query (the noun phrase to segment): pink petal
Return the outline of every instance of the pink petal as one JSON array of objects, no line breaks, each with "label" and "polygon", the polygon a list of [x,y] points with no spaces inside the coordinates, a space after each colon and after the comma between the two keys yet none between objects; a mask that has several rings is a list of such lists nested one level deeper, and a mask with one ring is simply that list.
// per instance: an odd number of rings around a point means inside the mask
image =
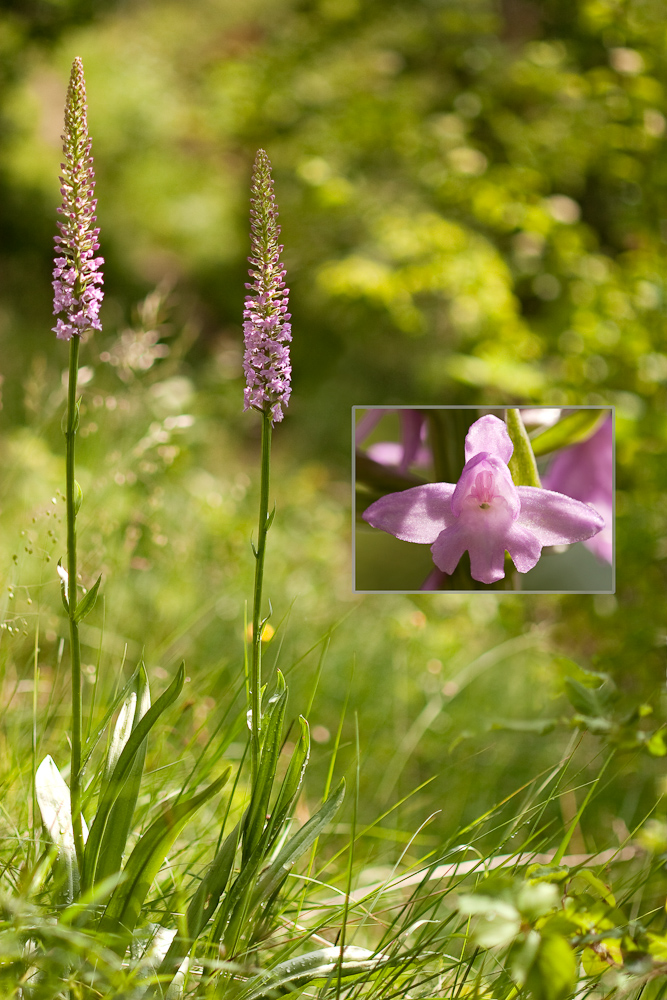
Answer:
[{"label": "pink petal", "polygon": [[470,427],[465,440],[465,453],[466,463],[475,455],[481,452],[486,452],[498,457],[506,464],[508,463],[513,451],[513,445],[504,421],[493,415],[485,415],[479,419]]},{"label": "pink petal", "polygon": [[521,503],[521,508],[518,523],[536,536],[542,546],[564,544],[585,540],[601,531],[605,524],[604,518],[593,507],[559,493],[528,486],[519,486],[517,489]]},{"label": "pink petal", "polygon": [[453,484],[441,483],[432,483],[384,496],[369,506],[362,516],[371,526],[388,532],[402,540],[425,544],[433,543],[442,531],[456,520],[451,511],[451,498],[455,488]]},{"label": "pink petal", "polygon": [[471,573],[473,579],[488,584],[504,578],[504,558],[507,541],[512,535],[513,512],[502,496],[496,496],[490,505],[481,508],[473,497],[468,497],[464,503],[461,513],[455,524],[441,533],[431,547],[434,563],[445,572],[451,574],[456,566],[464,551],[468,550],[470,555]]},{"label": "pink petal", "polygon": [[519,497],[507,466],[501,459],[487,453],[479,453],[466,462],[458,482],[452,498],[452,510],[455,515],[459,516],[463,507],[465,499],[474,489],[477,476],[481,473],[490,472],[493,476],[495,492],[503,497],[511,510],[514,519],[518,516],[520,505]]},{"label": "pink petal", "polygon": [[534,568],[540,558],[542,547],[537,536],[527,529],[521,526],[519,522],[514,522],[511,526],[505,541],[506,547],[518,572],[525,573]]}]

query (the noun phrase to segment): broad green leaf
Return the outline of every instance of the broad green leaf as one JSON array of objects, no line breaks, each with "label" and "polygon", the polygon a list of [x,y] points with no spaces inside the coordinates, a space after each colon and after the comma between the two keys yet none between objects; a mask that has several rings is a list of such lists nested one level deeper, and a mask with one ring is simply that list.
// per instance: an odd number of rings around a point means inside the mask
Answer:
[{"label": "broad green leaf", "polygon": [[528,486],[540,488],[541,484],[534,453],[518,408],[507,408],[507,426],[508,432],[514,446],[513,452],[509,462],[509,467],[513,482],[518,486]]},{"label": "broad green leaf", "polygon": [[140,915],[143,903],[153,881],[161,867],[169,850],[190,817],[202,804],[218,792],[227,781],[232,767],[228,766],[222,776],[197,795],[185,801],[180,801],[175,805],[165,804],[161,813],[141,837],[131,854],[123,871],[123,880],[113,892],[100,923],[100,931],[112,934],[131,934]]},{"label": "broad green leaf", "polygon": [[[65,897],[69,903],[78,896],[79,888],[79,874],[72,827],[70,791],[51,756],[47,754],[35,772],[35,792],[43,823],[58,851],[58,861],[63,873],[65,885]],[[84,840],[88,835],[86,824],[82,816],[82,824]]]},{"label": "broad green leaf", "polygon": [[[96,874],[96,882],[119,871],[130,830],[140,788],[148,742],[146,737],[140,745],[132,762],[129,773],[111,810],[102,840]],[[137,675],[136,691],[132,692],[122,707],[109,748],[105,776],[102,787],[103,791],[111,779],[118,760],[133,731],[150,708],[150,692],[147,673],[142,662]]]},{"label": "broad green leaf", "polygon": [[282,682],[282,687],[270,708],[268,719],[263,724],[263,736],[259,767],[243,832],[243,861],[246,863],[259,842],[265,827],[267,813],[281,747],[283,724],[287,699],[287,691],[279,671],[279,686]]},{"label": "broad green leaf", "polygon": [[300,856],[314,843],[339,809],[345,795],[345,784],[342,780],[336,789],[316,812],[293,837],[286,842],[270,866],[261,876],[249,902],[252,910],[260,901],[270,896],[283,882]]},{"label": "broad green leaf", "polygon": [[548,454],[556,450],[580,443],[592,436],[609,413],[608,409],[602,410],[595,408],[578,410],[564,417],[554,425],[542,431],[531,439],[532,450],[536,457]]},{"label": "broad green leaf", "polygon": [[289,993],[313,981],[337,977],[339,970],[342,977],[361,975],[369,978],[374,972],[388,964],[391,960],[388,956],[376,954],[364,948],[353,946],[338,947],[332,946],[286,960],[268,971],[260,974],[251,980],[241,994],[239,1000],[269,1000],[285,993]]},{"label": "broad green leaf", "polygon": [[559,935],[544,935],[535,959],[528,973],[526,982],[536,1000],[568,1000],[573,995],[577,976],[577,964],[575,954],[565,938]]},{"label": "broad green leaf", "polygon": [[94,584],[78,603],[74,612],[74,620],[78,622],[85,618],[95,606],[102,577],[100,575]]},{"label": "broad green leaf", "polygon": [[147,735],[165,710],[174,702],[181,692],[185,679],[185,668],[182,662],[176,676],[167,689],[141,719],[131,734],[120,755],[112,776],[100,797],[84,856],[84,871],[82,881],[85,887],[90,887],[95,883],[101,845],[112,808],[122,789],[131,770],[134,759]]}]

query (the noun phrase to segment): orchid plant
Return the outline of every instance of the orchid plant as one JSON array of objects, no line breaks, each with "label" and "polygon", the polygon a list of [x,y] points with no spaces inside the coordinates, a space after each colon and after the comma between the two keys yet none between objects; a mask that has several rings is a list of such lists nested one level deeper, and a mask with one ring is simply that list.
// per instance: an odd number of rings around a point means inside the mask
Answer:
[{"label": "orchid plant", "polygon": [[456,482],[432,482],[384,494],[361,513],[365,523],[405,541],[430,546],[434,567],[422,589],[438,589],[444,578],[454,574],[465,552],[469,552],[471,580],[490,586],[506,578],[506,552],[518,573],[525,574],[536,566],[544,548],[595,539],[611,521],[611,458],[610,422],[583,442],[559,454],[550,469],[550,489],[541,486],[532,448],[517,410],[510,412],[510,427],[496,415],[486,413],[471,424],[465,437],[463,468]]}]

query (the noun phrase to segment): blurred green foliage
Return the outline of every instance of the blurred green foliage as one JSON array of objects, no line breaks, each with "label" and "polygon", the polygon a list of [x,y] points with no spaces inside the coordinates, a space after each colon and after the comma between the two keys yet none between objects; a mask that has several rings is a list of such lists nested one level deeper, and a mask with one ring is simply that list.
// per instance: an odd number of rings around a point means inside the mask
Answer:
[{"label": "blurred green foliage", "polygon": [[[0,152],[0,367],[3,383],[0,569],[5,630],[1,663],[13,713],[4,748],[11,759],[13,733],[30,716],[26,693],[37,605],[48,621],[40,637],[44,676],[55,673],[64,625],[53,566],[62,552],[62,346],[52,333],[50,278],[64,90],[74,54],[85,62],[105,268],[104,333],[83,347],[82,363],[88,367],[79,455],[84,501],[79,525],[83,578],[104,569],[105,621],[100,604],[83,632],[91,678],[98,653],[110,687],[127,651],[128,670],[144,647],[151,674],[164,683],[177,657],[185,656],[197,697],[168,738],[175,759],[214,722],[240,684],[244,600],[251,591],[250,535],[254,529],[259,427],[241,408],[241,326],[250,167],[258,145],[273,159],[294,320],[294,392],[287,419],[275,436],[274,490],[279,512],[270,539],[266,580],[278,629],[266,657],[284,667],[297,703],[308,699],[323,638],[334,630],[311,720],[320,730],[321,773],[348,688],[360,716],[368,803],[438,775],[405,816],[441,807],[438,824],[449,831],[550,764],[562,747],[527,733],[490,730],[497,716],[548,717],[564,683],[553,661],[557,653],[612,674],[629,705],[652,700],[659,714],[664,690],[667,349],[664,343],[665,119],[664,5],[657,0],[503,0],[272,0],[114,3],[106,6],[36,0],[0,11],[0,119],[5,135]],[[617,594],[587,598],[490,594],[356,597],[351,594],[349,455],[351,405],[532,403],[617,406]],[[657,761],[626,755],[613,789],[592,803],[586,837],[606,843],[617,820],[632,829],[661,792]],[[44,739],[63,745],[63,711],[53,709]],[[582,757],[597,753],[596,739],[585,736]]]}]

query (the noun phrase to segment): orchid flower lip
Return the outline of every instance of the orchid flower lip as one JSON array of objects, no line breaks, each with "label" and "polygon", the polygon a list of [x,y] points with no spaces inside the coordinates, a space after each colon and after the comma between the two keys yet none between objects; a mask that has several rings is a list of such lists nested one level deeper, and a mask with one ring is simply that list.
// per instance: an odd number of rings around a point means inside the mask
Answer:
[{"label": "orchid flower lip", "polygon": [[[471,578],[488,586],[504,579],[506,553],[510,557],[518,573],[525,574],[536,566],[546,546],[565,546],[594,538],[603,531],[607,519],[595,505],[553,489],[515,485],[508,466],[514,447],[504,420],[489,412],[470,425],[465,444],[465,464],[456,482],[432,482],[385,495],[368,506],[361,516],[370,526],[393,535],[398,539],[429,546],[435,570],[451,576],[466,551],[469,555]],[[607,592],[583,590],[575,592]]]}]

